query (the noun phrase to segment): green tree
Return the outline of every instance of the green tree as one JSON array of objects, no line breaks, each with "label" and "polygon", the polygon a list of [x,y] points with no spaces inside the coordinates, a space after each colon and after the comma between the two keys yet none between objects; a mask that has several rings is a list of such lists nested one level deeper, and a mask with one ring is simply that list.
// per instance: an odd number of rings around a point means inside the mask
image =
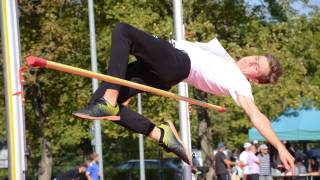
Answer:
[{"label": "green tree", "polygon": [[[39,179],[50,179],[52,172],[53,156],[65,154],[63,150],[70,150],[70,147],[81,144],[85,140],[90,138],[89,122],[76,120],[71,116],[71,112],[78,107],[84,104],[89,95],[90,89],[90,80],[58,72],[39,69],[30,71],[28,84],[26,86],[26,109],[27,143],[31,151],[31,168],[29,172],[31,176],[38,176]],[[72,65],[87,68],[89,67],[89,48],[87,32],[86,14],[82,14],[82,5],[74,1],[25,1],[21,0],[19,3],[21,12],[20,20],[21,34],[21,45],[24,58],[31,54]],[[38,163],[39,168],[37,172],[33,172]]]},{"label": "green tree", "polygon": [[[309,18],[296,16],[286,19],[287,15],[282,17],[273,13],[273,17],[278,18],[287,22],[265,21],[264,17],[260,14],[262,10],[257,9],[250,14],[246,13],[249,9],[244,5],[242,1],[224,1],[223,3],[212,1],[207,3],[195,1],[186,3],[185,14],[187,25],[187,31],[197,33],[193,40],[200,41],[207,41],[216,36],[221,40],[223,44],[234,58],[238,59],[246,55],[271,53],[276,55],[283,64],[286,73],[277,86],[256,86],[252,88],[255,96],[255,101],[263,113],[272,119],[283,113],[286,109],[291,108],[299,109],[303,103],[305,107],[318,106],[318,97],[317,92],[319,88],[318,82],[317,70],[319,54],[315,53],[319,46],[316,40],[319,36],[318,23],[319,15],[316,13]],[[197,108],[197,116],[193,116],[194,120],[198,119],[198,132],[199,138],[192,143],[203,149],[205,164],[210,167],[213,167],[212,145],[222,141],[228,142],[229,148],[239,147],[243,142],[247,141],[247,131],[251,124],[240,108],[234,105],[234,102],[230,98],[211,96],[206,95],[194,89],[193,93],[194,97],[204,100],[208,99],[210,102],[227,107],[228,113],[220,114]],[[209,170],[207,178],[212,178]]]}]

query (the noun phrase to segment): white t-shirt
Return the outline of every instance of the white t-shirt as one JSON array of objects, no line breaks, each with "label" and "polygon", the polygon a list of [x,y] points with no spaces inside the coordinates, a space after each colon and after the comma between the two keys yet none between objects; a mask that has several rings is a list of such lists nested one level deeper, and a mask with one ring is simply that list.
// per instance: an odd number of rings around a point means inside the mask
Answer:
[{"label": "white t-shirt", "polygon": [[[240,154],[239,159],[239,160],[245,164],[247,164],[248,160],[248,155],[250,154],[246,151],[244,151]],[[248,165],[247,165],[243,167],[243,174],[249,174],[249,169]]]},{"label": "white t-shirt", "polygon": [[253,100],[253,97],[250,84],[235,62],[222,46],[216,38],[207,43],[200,43],[198,42],[194,43],[187,41],[175,41],[175,47],[186,52],[191,60],[191,67],[189,76],[183,81],[203,91],[213,94],[218,95],[231,96],[235,102],[239,105],[237,98],[237,95],[240,95],[252,98]]}]

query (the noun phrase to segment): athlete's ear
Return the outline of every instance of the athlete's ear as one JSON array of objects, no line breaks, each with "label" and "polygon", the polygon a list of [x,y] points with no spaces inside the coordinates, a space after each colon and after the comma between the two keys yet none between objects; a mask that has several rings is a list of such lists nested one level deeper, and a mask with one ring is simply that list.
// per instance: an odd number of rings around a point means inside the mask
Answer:
[{"label": "athlete's ear", "polygon": [[254,84],[259,84],[259,80],[254,78],[248,78],[249,82],[250,82]]}]

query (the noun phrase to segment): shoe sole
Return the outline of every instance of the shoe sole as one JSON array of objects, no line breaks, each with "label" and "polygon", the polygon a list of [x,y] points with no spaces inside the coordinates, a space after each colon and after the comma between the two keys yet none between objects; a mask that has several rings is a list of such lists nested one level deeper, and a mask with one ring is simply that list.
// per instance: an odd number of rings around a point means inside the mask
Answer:
[{"label": "shoe sole", "polygon": [[192,166],[191,154],[190,156],[189,151],[188,149],[187,149],[185,145],[180,138],[176,129],[172,122],[173,121],[167,121],[168,124],[170,128],[175,136],[176,139],[183,145],[184,149],[187,154],[188,162],[189,160],[189,165]]},{"label": "shoe sole", "polygon": [[120,116],[106,116],[98,117],[90,116],[79,113],[73,113],[73,115],[84,119],[95,120],[105,120],[114,121],[118,121],[120,120]]}]

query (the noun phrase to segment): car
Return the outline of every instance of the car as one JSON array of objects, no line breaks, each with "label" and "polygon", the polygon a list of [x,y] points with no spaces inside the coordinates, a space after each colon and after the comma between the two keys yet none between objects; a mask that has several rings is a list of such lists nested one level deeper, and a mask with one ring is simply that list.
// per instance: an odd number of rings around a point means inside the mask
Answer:
[{"label": "car", "polygon": [[[162,161],[154,159],[147,159],[143,162],[145,162],[145,173],[146,179],[161,180],[181,180],[182,178],[182,171],[178,164],[175,163],[175,161],[170,159],[166,160],[162,160]],[[136,180],[140,179],[140,160],[130,160],[120,165],[115,168],[116,173],[113,179],[116,180],[122,179],[123,180]]]}]

